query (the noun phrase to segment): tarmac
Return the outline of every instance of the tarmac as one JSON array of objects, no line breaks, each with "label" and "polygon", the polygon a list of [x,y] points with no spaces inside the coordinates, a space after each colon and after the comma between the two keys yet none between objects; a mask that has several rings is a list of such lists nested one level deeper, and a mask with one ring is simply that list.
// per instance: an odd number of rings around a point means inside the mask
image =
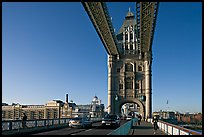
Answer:
[{"label": "tarmac", "polygon": [[153,126],[150,122],[142,121],[141,122],[139,126],[137,122],[133,123],[132,129],[131,127],[129,134],[127,135],[166,135],[168,135],[159,129],[155,132],[155,134],[154,133]]}]

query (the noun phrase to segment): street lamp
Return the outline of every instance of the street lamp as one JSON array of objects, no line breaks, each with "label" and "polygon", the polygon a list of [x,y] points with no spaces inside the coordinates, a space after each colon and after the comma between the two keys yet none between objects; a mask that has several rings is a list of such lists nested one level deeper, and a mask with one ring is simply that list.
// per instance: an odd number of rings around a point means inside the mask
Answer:
[{"label": "street lamp", "polygon": [[118,99],[117,93],[115,96],[114,107],[114,113],[115,115],[116,107],[116,102]]},{"label": "street lamp", "polygon": [[115,99],[117,102],[118,98],[117,94],[116,93]]}]

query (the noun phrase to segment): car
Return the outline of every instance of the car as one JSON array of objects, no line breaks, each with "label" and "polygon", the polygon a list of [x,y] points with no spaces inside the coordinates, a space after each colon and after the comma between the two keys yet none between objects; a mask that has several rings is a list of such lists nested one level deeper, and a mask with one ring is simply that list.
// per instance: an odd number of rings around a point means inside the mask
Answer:
[{"label": "car", "polygon": [[74,127],[81,128],[85,128],[90,127],[88,128],[92,127],[92,121],[89,121],[91,120],[87,117],[78,117],[71,119],[69,122],[69,127],[74,128]]},{"label": "car", "polygon": [[108,114],[103,117],[105,118],[102,118],[102,121],[101,126],[104,127],[119,127],[120,125],[120,117],[118,115],[112,114]]},{"label": "car", "polygon": [[132,118],[133,117],[128,115],[126,118],[126,120],[131,120]]}]

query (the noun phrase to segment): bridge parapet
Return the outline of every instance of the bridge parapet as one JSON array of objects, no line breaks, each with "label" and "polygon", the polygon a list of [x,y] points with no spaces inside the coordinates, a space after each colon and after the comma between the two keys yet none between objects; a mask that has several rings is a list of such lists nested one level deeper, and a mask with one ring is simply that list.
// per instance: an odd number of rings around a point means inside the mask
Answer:
[{"label": "bridge parapet", "polygon": [[[2,121],[2,134],[9,135],[15,134],[24,133],[34,132],[47,129],[51,129],[64,127],[68,126],[69,121],[73,118],[61,118],[59,119],[43,119],[27,120],[26,123],[27,128],[22,129],[22,120],[6,120]],[[102,118],[97,117],[93,117],[89,119],[94,123],[95,122],[101,121]]]},{"label": "bridge parapet", "polygon": [[[176,125],[172,124],[159,120],[158,124],[159,128],[160,129],[164,132],[168,134],[169,135],[202,135],[202,133],[192,130]],[[151,122],[152,120],[150,119],[147,121]]]},{"label": "bridge parapet", "polygon": [[[26,123],[27,127],[30,128],[47,126],[51,126],[64,124],[68,124],[68,123],[71,118],[63,118],[59,119],[43,119],[27,120]],[[2,121],[2,131],[14,130],[18,129],[18,130],[22,128],[22,120],[4,120],[6,121]]]}]

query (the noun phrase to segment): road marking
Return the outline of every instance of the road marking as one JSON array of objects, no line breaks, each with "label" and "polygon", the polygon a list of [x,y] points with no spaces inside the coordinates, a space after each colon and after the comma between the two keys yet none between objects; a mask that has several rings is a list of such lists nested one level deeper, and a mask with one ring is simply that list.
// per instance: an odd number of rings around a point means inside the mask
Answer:
[{"label": "road marking", "polygon": [[86,132],[91,130],[93,129],[89,129],[84,132]]}]

